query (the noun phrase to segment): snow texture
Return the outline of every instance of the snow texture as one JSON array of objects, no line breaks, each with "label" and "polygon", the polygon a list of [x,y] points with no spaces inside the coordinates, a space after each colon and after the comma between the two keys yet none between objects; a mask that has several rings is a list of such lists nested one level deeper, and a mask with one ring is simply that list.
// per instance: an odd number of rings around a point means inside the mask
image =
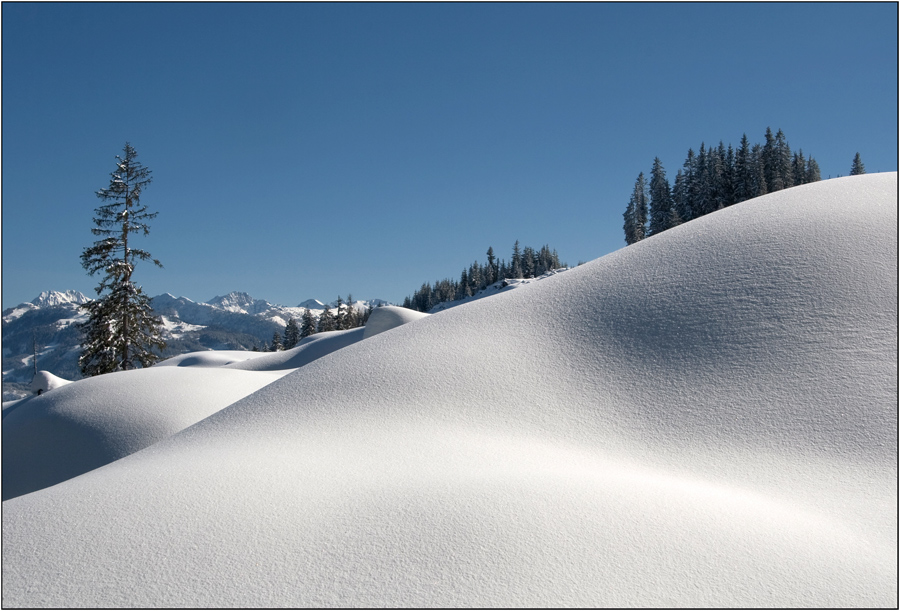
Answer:
[{"label": "snow texture", "polygon": [[[781,191],[713,213],[548,279],[444,311],[331,352],[146,449],[62,483],[3,503],[3,605],[9,607],[472,607],[897,607],[897,174],[837,178]],[[116,375],[122,406],[145,397],[141,416],[189,410],[208,391],[221,396],[237,370],[158,367]],[[68,390],[89,414],[106,390],[99,379],[95,388],[76,382],[16,407],[4,419],[4,453],[9,419],[36,411],[39,401],[58,401],[56,410],[79,413],[61,400]],[[225,378],[193,379],[172,391],[176,374],[225,373]],[[139,418],[118,431],[110,424],[110,442],[122,443]],[[56,425],[68,434],[80,430],[83,420],[74,416]]]}]

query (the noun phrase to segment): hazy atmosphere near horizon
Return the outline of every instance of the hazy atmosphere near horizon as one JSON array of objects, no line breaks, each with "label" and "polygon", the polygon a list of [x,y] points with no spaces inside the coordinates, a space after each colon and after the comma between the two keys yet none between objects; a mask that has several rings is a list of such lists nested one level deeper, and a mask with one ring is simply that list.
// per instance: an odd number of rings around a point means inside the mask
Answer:
[{"label": "hazy atmosphere near horizon", "polygon": [[134,278],[151,297],[166,292],[201,302],[236,289],[283,306],[344,296],[400,302],[425,282],[456,275],[491,247],[506,259],[515,240],[537,248],[548,243],[568,264],[591,260],[625,246],[621,219],[636,177],[660,157],[671,182],[691,147],[763,141],[766,128],[783,129],[791,147],[817,159],[823,179],[846,176],[858,151],[869,173],[897,171],[898,7],[896,3],[357,4],[353,3],[2,3],[2,308],[31,300],[42,291],[75,289],[93,297],[97,281],[81,268],[79,255],[93,241],[91,217],[126,140],[133,145],[154,179],[140,201],[159,214],[141,242],[166,268],[138,267]]}]

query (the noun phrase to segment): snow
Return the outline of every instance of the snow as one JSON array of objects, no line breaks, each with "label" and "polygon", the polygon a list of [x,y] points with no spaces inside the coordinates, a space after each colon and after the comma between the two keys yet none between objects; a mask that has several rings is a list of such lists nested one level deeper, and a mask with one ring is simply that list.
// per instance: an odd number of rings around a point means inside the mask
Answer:
[{"label": "snow", "polygon": [[47,291],[43,292],[30,303],[38,307],[57,306],[67,304],[74,304],[78,305],[86,303],[91,300],[79,291],[69,290],[64,292],[56,291]]},{"label": "snow", "polygon": [[429,315],[405,308],[394,306],[382,306],[373,310],[364,328],[364,338],[369,338],[404,324],[424,318]]},{"label": "snow", "polygon": [[31,385],[31,391],[36,394],[46,392],[60,387],[72,382],[61,378],[45,370],[39,370],[32,380]]},{"label": "snow", "polygon": [[[158,367],[75,382],[4,410],[4,499],[9,473],[33,470],[42,452],[7,459],[8,446],[20,436],[33,440],[24,419],[54,423],[39,447],[52,457],[69,436],[100,434],[104,466],[3,503],[3,605],[9,607],[877,607],[897,607],[897,173],[838,178],[778,192],[716,212],[569,271],[414,321],[360,341],[349,331],[327,335],[279,356],[284,367],[317,345],[347,343],[264,385],[265,371],[232,371],[236,366],[263,363],[264,356],[221,367]],[[205,417],[196,404],[212,393],[216,398]],[[241,373],[254,383],[233,390]],[[158,419],[170,424],[145,434]]]},{"label": "snow", "polygon": [[325,306],[324,302],[314,299],[308,299],[298,305],[297,308],[304,308],[312,310],[323,310]]},{"label": "snow", "polygon": [[160,316],[164,328],[173,339],[179,339],[186,333],[193,331],[198,331],[206,328],[202,325],[196,325],[180,321],[175,321],[166,316]]},{"label": "snow", "polygon": [[259,352],[228,350],[210,350],[208,351],[192,352],[179,355],[165,360],[155,364],[154,367],[174,366],[181,367],[219,367],[263,356],[267,353]]},{"label": "snow", "polygon": [[168,437],[208,416],[236,400],[272,382],[286,372],[231,372],[220,369],[190,368],[150,368],[109,374],[60,385],[46,393],[18,402],[14,409],[4,410],[2,428],[2,492],[4,500],[55,484],[119,459]]},{"label": "snow", "polygon": [[12,308],[10,308],[4,311],[2,319],[4,323],[9,323],[19,318],[27,312],[37,309],[37,307],[30,303],[24,303]]}]

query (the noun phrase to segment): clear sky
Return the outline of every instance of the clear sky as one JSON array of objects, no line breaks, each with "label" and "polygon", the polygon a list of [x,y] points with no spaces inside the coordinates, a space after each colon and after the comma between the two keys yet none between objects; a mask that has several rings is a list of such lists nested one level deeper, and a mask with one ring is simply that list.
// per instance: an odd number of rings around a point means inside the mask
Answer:
[{"label": "clear sky", "polygon": [[761,144],[767,126],[783,130],[791,147],[817,158],[824,178],[847,174],[857,151],[870,172],[898,170],[898,7],[896,3],[353,4],[241,3],[2,3],[2,307],[29,301],[45,290],[79,290],[92,297],[98,281],[80,267],[80,252],[93,242],[91,217],[126,140],[155,178],[141,201],[160,214],[140,244],[166,265],[138,267],[134,277],[150,296],[168,292],[200,302],[237,289],[282,305],[348,295],[400,302],[425,282],[455,276],[474,260],[484,261],[488,245],[507,260],[514,240],[536,247],[549,243],[568,264],[591,260],[624,246],[622,215],[639,171],[647,172],[658,155],[672,182],[690,147],[721,142],[737,145],[742,134]]}]

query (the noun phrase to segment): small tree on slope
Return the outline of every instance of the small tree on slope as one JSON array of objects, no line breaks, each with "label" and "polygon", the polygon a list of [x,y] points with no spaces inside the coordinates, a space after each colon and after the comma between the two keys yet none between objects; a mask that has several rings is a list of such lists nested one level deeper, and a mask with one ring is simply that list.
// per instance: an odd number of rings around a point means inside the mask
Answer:
[{"label": "small tree on slope", "polygon": [[859,153],[857,152],[853,160],[853,161],[850,173],[851,176],[864,174],[866,173],[864,165],[862,161]]},{"label": "small tree on slope", "polygon": [[162,321],[153,315],[149,299],[132,280],[136,260],[149,260],[160,268],[161,263],[144,250],[129,246],[129,235],[139,232],[149,235],[148,221],[159,213],[151,213],[139,203],[142,191],[151,181],[151,172],[136,160],[137,152],[126,142],[123,157],[117,156],[116,169],[112,172],[109,187],[97,192],[97,196],[106,203],[95,209],[93,234],[101,238],[82,252],[81,263],[90,276],[102,271],[104,275],[96,290],[98,298],[81,306],[89,315],[88,321],[80,325],[84,338],[79,365],[83,375],[89,376],[153,365],[159,358],[153,349],[163,350]]}]

